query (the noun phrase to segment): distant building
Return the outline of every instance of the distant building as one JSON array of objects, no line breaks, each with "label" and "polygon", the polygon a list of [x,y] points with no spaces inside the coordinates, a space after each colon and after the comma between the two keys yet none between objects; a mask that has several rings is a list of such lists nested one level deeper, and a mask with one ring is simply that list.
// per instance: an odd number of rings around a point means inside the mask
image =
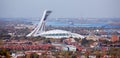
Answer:
[{"label": "distant building", "polygon": [[35,25],[31,25],[21,24],[17,24],[17,25],[13,27],[16,29],[23,29],[27,28],[32,30],[33,29],[35,28]]},{"label": "distant building", "polygon": [[116,35],[112,35],[111,40],[113,42],[120,40],[118,39],[120,38]]},{"label": "distant building", "polygon": [[86,37],[87,40],[91,40],[95,41],[99,40],[99,36],[94,35],[90,35]]}]

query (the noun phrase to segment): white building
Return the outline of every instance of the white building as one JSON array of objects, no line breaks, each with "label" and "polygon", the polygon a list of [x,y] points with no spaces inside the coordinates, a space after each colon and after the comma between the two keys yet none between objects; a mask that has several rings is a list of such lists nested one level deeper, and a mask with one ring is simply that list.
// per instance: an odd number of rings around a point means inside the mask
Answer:
[{"label": "white building", "polygon": [[30,36],[35,37],[40,36],[48,38],[67,38],[71,37],[76,38],[84,38],[84,37],[78,34],[69,32],[70,31],[60,30],[53,30],[45,31],[45,22],[47,18],[50,14],[52,11],[46,10],[45,10],[41,19],[38,25],[38,26],[35,27],[33,31],[32,31],[27,35],[25,36],[28,37],[32,37]]},{"label": "white building", "polygon": [[67,38],[71,37],[76,38],[84,38],[84,36],[74,33],[72,33],[68,31],[62,30],[56,30],[58,29],[54,30],[46,31],[38,35],[48,38]]},{"label": "white building", "polygon": [[66,45],[66,46],[62,48],[62,50],[67,51],[76,51],[77,48],[75,46],[71,45]]}]

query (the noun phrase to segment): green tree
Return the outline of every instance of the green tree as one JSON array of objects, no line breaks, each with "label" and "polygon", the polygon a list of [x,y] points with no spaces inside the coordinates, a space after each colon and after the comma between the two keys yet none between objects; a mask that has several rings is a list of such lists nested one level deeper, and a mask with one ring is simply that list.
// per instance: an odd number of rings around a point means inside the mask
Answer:
[{"label": "green tree", "polygon": [[[5,49],[1,49],[0,52],[0,56],[3,56],[6,58],[10,58],[11,57],[9,51],[8,51]],[[1,58],[2,57],[0,57],[0,58]]]},{"label": "green tree", "polygon": [[38,56],[36,53],[32,53],[30,58],[39,58],[39,54]]}]

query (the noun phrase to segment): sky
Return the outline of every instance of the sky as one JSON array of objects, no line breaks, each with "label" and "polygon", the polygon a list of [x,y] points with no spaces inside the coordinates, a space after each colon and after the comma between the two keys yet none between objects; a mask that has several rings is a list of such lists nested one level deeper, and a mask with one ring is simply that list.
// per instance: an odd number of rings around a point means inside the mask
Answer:
[{"label": "sky", "polygon": [[53,13],[49,16],[52,18],[82,18],[80,17],[85,18],[120,18],[120,0],[0,0],[0,18],[32,18],[41,17],[44,10],[51,10],[52,12]]}]

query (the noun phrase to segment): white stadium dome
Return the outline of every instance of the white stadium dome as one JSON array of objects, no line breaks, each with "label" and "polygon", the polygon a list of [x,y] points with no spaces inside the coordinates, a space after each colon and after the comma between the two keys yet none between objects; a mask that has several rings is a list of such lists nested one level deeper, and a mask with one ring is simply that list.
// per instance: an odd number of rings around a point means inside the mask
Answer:
[{"label": "white stadium dome", "polygon": [[80,39],[84,38],[84,36],[74,33],[72,33],[68,31],[63,30],[59,30],[55,29],[57,30],[52,30],[46,31],[41,33],[40,36],[48,38],[67,38],[71,37],[76,38],[82,38]]}]

